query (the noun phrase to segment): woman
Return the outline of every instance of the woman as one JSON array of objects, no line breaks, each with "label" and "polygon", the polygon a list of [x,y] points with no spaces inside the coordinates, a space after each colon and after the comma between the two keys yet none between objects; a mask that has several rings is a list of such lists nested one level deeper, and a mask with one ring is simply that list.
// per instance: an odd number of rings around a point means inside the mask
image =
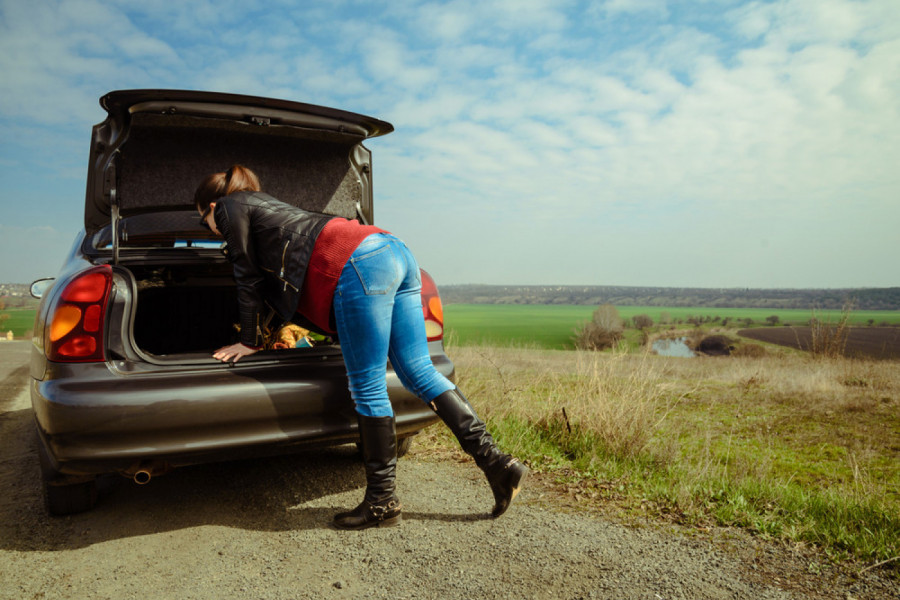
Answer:
[{"label": "woman", "polygon": [[295,313],[321,331],[338,334],[358,419],[367,484],[364,500],[353,510],[335,515],[334,524],[340,528],[353,529],[398,524],[401,517],[401,505],[395,494],[396,437],[393,413],[386,386],[386,365],[388,357],[404,387],[429,404],[485,473],[496,500],[492,515],[497,518],[506,511],[528,470],[520,461],[499,451],[484,424],[459,390],[433,367],[428,351],[420,296],[421,282],[417,263],[403,242],[386,231],[351,220],[301,210],[262,193],[257,175],[238,164],[225,172],[210,174],[197,189],[194,200],[203,225],[226,240],[226,252],[234,270],[239,305],[241,342],[218,349],[212,356],[224,362],[235,362],[262,349],[261,313],[266,302],[286,320],[295,320]]}]

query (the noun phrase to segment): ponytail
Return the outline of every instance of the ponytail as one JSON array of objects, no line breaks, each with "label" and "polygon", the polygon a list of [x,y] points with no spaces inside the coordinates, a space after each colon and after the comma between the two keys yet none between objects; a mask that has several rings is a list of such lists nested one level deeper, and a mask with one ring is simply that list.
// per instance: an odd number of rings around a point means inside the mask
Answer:
[{"label": "ponytail", "polygon": [[211,202],[216,201],[220,198],[241,191],[248,191],[255,192],[261,190],[259,180],[256,174],[249,169],[240,165],[234,165],[225,172],[214,173],[206,177],[196,191],[194,197],[194,201],[197,208],[201,212],[206,210]]}]

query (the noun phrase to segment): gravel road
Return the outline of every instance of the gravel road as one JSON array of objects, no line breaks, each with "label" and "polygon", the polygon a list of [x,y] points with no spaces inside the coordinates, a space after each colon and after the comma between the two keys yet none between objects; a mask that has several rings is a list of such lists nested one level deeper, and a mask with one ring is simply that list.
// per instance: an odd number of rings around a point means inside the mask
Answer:
[{"label": "gravel road", "polygon": [[27,342],[0,342],[0,599],[90,598],[95,599],[292,599],[296,598],[363,599],[549,598],[694,599],[899,598],[897,585],[872,570],[857,578],[796,552],[734,532],[694,532],[659,526],[627,527],[596,511],[577,510],[551,482],[534,475],[504,518],[486,519],[492,504],[491,493],[474,465],[461,455],[443,460],[414,451],[399,464],[398,492],[405,506],[402,526],[351,533],[329,527],[334,512],[354,506],[362,496],[363,476],[352,447],[181,469],[140,487],[118,476],[104,482],[100,506],[88,513],[62,518],[46,517],[41,502],[27,389]]}]

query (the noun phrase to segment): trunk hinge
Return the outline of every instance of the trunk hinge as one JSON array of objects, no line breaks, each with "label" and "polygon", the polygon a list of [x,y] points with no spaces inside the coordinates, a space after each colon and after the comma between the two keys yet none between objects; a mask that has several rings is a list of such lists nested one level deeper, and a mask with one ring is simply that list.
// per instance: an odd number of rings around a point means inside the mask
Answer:
[{"label": "trunk hinge", "polygon": [[[355,208],[358,219],[359,222],[364,225],[370,225],[369,221],[364,214],[361,203],[361,200],[356,200],[355,204]],[[364,188],[362,180],[358,177],[356,181],[360,199],[362,197]],[[364,165],[363,172],[368,172],[368,165]]]},{"label": "trunk hinge", "polygon": [[363,212],[360,201],[356,201],[356,214],[357,212],[359,222],[365,225],[370,225]]},{"label": "trunk hinge", "polygon": [[[357,174],[356,182],[360,200],[356,200],[355,207],[359,222],[367,226],[371,224],[365,215],[361,204],[361,200],[364,196],[364,194],[367,189],[371,192],[371,163],[365,162],[358,167],[363,175]],[[368,200],[369,207],[371,208],[372,202],[371,194],[370,192]],[[364,177],[370,186],[366,188],[363,179]]]},{"label": "trunk hinge", "polygon": [[113,264],[118,266],[119,258],[119,210],[117,198],[115,160],[118,150],[111,155],[104,172],[104,193],[109,199],[112,240],[113,248]]}]

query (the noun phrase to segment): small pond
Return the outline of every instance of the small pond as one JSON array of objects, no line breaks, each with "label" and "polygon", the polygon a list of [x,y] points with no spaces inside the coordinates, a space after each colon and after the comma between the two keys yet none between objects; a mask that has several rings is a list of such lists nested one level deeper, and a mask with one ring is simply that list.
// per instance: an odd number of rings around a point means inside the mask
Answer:
[{"label": "small pond", "polygon": [[669,339],[660,339],[653,342],[651,347],[652,351],[661,356],[674,357],[693,357],[697,354],[687,346],[687,337],[680,337]]}]

